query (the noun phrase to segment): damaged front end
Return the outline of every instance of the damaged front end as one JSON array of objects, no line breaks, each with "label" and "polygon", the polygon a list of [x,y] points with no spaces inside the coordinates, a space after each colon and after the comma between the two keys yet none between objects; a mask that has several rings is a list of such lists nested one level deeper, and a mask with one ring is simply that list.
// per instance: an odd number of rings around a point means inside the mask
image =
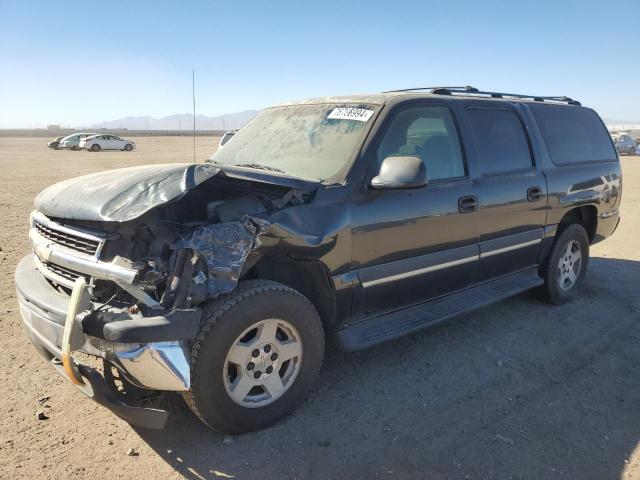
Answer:
[{"label": "damaged front end", "polygon": [[160,429],[166,420],[166,411],[125,405],[113,389],[96,370],[73,361],[73,351],[104,359],[105,369],[114,368],[131,384],[142,389],[184,391],[190,389],[189,354],[190,344],[199,330],[202,305],[206,302],[234,289],[239,281],[261,257],[260,246],[279,241],[273,233],[271,215],[285,208],[308,203],[314,194],[313,185],[306,182],[288,182],[284,185],[256,180],[239,174],[232,177],[211,165],[169,165],[126,169],[81,177],[52,186],[37,197],[29,234],[33,253],[22,260],[16,272],[16,286],[25,328],[34,345],[62,373],[86,393],[131,423]]}]

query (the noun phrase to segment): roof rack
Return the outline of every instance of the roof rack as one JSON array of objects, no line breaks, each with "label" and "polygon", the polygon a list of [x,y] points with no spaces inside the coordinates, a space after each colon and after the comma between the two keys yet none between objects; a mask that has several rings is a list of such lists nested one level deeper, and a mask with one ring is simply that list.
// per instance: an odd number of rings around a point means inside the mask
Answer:
[{"label": "roof rack", "polygon": [[430,90],[432,94],[443,95],[455,95],[462,94],[482,96],[487,96],[491,98],[500,98],[531,99],[535,101],[542,102],[548,101],[555,102],[566,103],[572,105],[580,106],[581,103],[566,96],[540,96],[520,94],[481,91],[475,87],[469,86],[438,86],[434,87],[421,87],[386,91],[382,93],[410,92],[415,91]]}]

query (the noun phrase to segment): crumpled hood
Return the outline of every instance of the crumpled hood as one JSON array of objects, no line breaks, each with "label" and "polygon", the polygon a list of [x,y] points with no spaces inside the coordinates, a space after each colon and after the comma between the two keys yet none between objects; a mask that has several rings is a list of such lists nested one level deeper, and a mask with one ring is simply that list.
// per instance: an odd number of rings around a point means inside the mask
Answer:
[{"label": "crumpled hood", "polygon": [[139,166],[106,171],[74,178],[52,185],[43,191],[36,197],[34,205],[37,210],[48,216],[76,220],[125,222],[135,219],[158,205],[179,199],[186,192],[219,173],[220,169],[210,164],[182,164],[171,164]]}]

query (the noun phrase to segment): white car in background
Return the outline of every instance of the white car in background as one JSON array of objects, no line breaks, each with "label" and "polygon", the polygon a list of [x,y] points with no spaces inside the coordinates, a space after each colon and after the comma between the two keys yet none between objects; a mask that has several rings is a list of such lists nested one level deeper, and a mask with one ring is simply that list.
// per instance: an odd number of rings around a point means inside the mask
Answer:
[{"label": "white car in background", "polygon": [[58,148],[77,150],[80,148],[79,145],[82,139],[92,136],[97,135],[96,133],[77,133],[65,137],[61,139],[59,143]]},{"label": "white car in background", "polygon": [[117,136],[109,134],[98,134],[83,139],[80,141],[79,148],[95,152],[102,150],[115,150],[132,151],[136,147],[133,141],[121,138]]},{"label": "white car in background", "polygon": [[220,139],[219,144],[219,148],[220,148],[224,145],[236,134],[238,130],[234,129],[235,130],[230,130],[226,131]]}]

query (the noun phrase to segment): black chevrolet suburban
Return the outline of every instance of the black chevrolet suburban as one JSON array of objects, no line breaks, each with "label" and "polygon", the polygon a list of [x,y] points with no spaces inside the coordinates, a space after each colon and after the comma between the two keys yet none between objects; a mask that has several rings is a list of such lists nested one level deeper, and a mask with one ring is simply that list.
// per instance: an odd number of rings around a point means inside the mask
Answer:
[{"label": "black chevrolet suburban", "polygon": [[143,166],[92,174],[56,184],[39,193],[29,222],[32,251],[17,266],[15,280],[24,327],[33,344],[49,363],[83,392],[134,425],[162,429],[168,414],[149,397],[153,392],[179,391],[196,416],[212,428],[232,434],[269,426],[301,402],[316,382],[323,360],[325,339],[331,339],[347,350],[358,350],[411,332],[530,289],[537,289],[554,305],[570,300],[586,274],[590,245],[610,236],[618,226],[622,184],[620,162],[606,129],[596,112],[567,97],[541,97],[481,91],[472,87],[440,87],[291,102],[262,111],[204,163]]}]

